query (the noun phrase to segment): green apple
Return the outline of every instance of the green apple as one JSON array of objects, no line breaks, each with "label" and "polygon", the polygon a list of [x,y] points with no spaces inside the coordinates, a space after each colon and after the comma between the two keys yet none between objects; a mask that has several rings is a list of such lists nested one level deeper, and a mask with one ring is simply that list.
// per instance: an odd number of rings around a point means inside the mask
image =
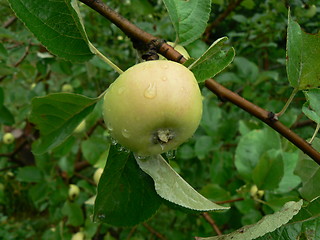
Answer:
[{"label": "green apple", "polygon": [[176,62],[165,60],[157,60],[140,63],[130,68],[119,76],[107,91],[104,97],[103,110],[104,120],[111,136],[123,146],[141,156],[146,156],[160,154],[176,148],[191,137],[198,127],[202,114],[202,96],[197,82],[192,72],[184,66]]},{"label": "green apple", "polygon": [[317,7],[313,4],[314,5],[309,6],[309,8],[304,10],[304,16],[308,18],[311,18],[315,16],[317,11]]},{"label": "green apple", "polygon": [[78,232],[74,234],[73,233],[71,240],[84,240],[85,238],[84,237],[84,233],[82,232]]},{"label": "green apple", "polygon": [[5,144],[12,144],[14,142],[15,138],[13,134],[8,132],[9,133],[5,133],[3,136],[3,139],[2,139]]},{"label": "green apple", "polygon": [[68,195],[70,200],[74,200],[79,194],[80,193],[80,189],[77,185],[73,184],[70,184],[69,187]]},{"label": "green apple", "polygon": [[[167,44],[173,47],[174,47],[174,49],[180,53],[185,59],[189,59],[190,57],[190,56],[187,51],[184,47],[178,44],[174,45],[176,44],[172,42],[167,42]],[[159,60],[166,60],[166,58],[160,54],[159,55]]]},{"label": "green apple", "polygon": [[62,92],[73,92],[74,90],[71,84],[64,84],[62,87]]},{"label": "green apple", "polygon": [[95,172],[93,176],[93,179],[96,185],[98,185],[100,179],[103,172],[103,168],[98,168]]}]

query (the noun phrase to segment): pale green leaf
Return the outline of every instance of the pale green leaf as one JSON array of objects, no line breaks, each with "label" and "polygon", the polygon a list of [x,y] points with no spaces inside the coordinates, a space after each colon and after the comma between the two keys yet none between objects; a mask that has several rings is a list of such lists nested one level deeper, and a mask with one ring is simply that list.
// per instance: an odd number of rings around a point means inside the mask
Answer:
[{"label": "pale green leaf", "polygon": [[230,208],[226,207],[220,206],[210,201],[201,195],[193,188],[178,174],[172,168],[161,155],[151,156],[144,159],[140,159],[139,157],[135,157],[141,169],[153,178],[156,192],[163,198],[168,201],[178,205],[185,208],[198,211],[212,211],[225,210]]},{"label": "pale green leaf", "polygon": [[233,47],[227,50],[223,49],[225,41],[228,40],[226,36],[215,41],[207,50],[203,55],[193,62],[192,62],[188,68],[193,72],[198,82],[201,82],[213,77],[224,69],[233,61],[235,54]]},{"label": "pale green leaf", "polygon": [[318,124],[320,124],[320,89],[312,89],[308,91],[305,91],[304,93],[306,97],[307,101],[303,106],[302,110],[307,117],[314,121]]},{"label": "pale green leaf", "polygon": [[290,15],[290,10],[288,17],[287,42],[287,73],[289,81],[292,87],[299,89],[299,90],[306,89],[316,88],[320,86],[320,34],[313,35],[304,32],[301,28],[297,22],[293,21]]},{"label": "pale green leaf", "polygon": [[89,60],[93,55],[90,50],[85,32],[76,12],[72,6],[71,1],[63,0],[48,1],[38,0],[9,0],[10,5],[17,16],[49,51],[58,56],[67,60],[81,62]]},{"label": "pale green leaf", "polygon": [[280,227],[285,224],[291,219],[298,213],[302,206],[303,201],[301,200],[297,202],[287,202],[280,211],[273,213],[275,214],[266,215],[259,221],[255,224],[245,226],[229,234],[218,236],[206,238],[197,238],[197,240],[250,240],[255,239],[268,233],[274,231]]},{"label": "pale green leaf", "polygon": [[178,42],[182,45],[186,45],[192,42],[200,37],[206,28],[210,13],[211,9],[211,0],[190,0],[186,1],[176,0],[163,0],[164,3],[167,9],[172,22],[177,34]]}]

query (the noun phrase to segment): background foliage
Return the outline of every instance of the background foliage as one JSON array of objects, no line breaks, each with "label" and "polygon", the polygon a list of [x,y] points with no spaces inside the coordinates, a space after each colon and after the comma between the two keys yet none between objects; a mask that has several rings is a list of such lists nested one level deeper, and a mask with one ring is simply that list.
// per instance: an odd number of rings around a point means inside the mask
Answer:
[{"label": "background foliage", "polygon": [[[107,133],[100,114],[101,105],[94,100],[115,80],[118,74],[95,57],[84,63],[72,63],[53,56],[44,48],[19,20],[9,21],[16,19],[6,0],[0,0],[1,23],[0,34],[0,138],[7,132],[12,132],[16,138],[13,144],[0,143],[0,236],[6,239],[70,239],[75,232],[84,232],[86,239],[188,239],[194,236],[208,237],[216,234],[204,215],[184,212],[162,205],[152,218],[142,224],[132,227],[115,227],[104,223],[92,222],[93,207],[90,203],[96,194],[96,187],[93,176],[97,168],[104,166],[109,146]],[[265,215],[280,210],[285,203],[292,200],[297,201],[302,197],[309,201],[319,196],[317,183],[320,179],[318,166],[286,140],[259,121],[230,103],[221,101],[201,84],[204,101],[204,114],[199,128],[193,138],[176,151],[167,155],[171,166],[196,189],[212,201],[238,200],[225,206],[232,206],[229,211],[209,214],[223,233],[229,233],[245,225],[256,223]],[[285,1],[258,1],[244,0],[221,22],[215,21],[234,1],[213,0],[207,29],[200,39],[185,46],[192,57],[199,57],[217,38],[228,36],[227,44],[235,49],[236,57],[231,65],[216,77],[217,81],[258,105],[273,112],[279,112],[292,92],[288,82],[286,70],[286,40],[288,11]],[[30,150],[41,149],[37,140],[39,133],[30,122],[31,102],[34,97],[43,97],[50,93],[65,91],[66,84],[70,84],[68,91],[85,95],[89,98],[76,101],[86,101],[88,105],[86,123],[83,132],[76,132],[60,146],[51,146],[49,154],[33,155]],[[89,40],[109,57],[123,70],[137,63],[137,55],[130,40],[112,24],[87,7],[80,6]],[[134,0],[130,1],[108,1],[110,6],[146,31],[164,39],[174,41],[176,37],[174,28],[163,3],[155,0]],[[280,120],[305,139],[311,138],[316,125],[304,115],[301,110],[306,101],[305,93],[299,92],[288,110]],[[293,219],[291,226],[276,231],[286,231],[288,236],[294,236],[295,229],[299,228],[297,235],[306,239],[317,239],[320,231],[317,226],[320,209],[314,203]],[[306,32],[316,34],[319,30],[320,14],[310,14],[310,7],[317,1],[310,1],[306,4],[298,0],[290,1],[292,16]],[[80,194],[74,199],[68,193],[70,183],[79,186]],[[319,139],[313,144],[320,151]],[[40,110],[55,112],[50,104],[50,109]],[[75,121],[68,126],[75,126],[80,123]]]}]

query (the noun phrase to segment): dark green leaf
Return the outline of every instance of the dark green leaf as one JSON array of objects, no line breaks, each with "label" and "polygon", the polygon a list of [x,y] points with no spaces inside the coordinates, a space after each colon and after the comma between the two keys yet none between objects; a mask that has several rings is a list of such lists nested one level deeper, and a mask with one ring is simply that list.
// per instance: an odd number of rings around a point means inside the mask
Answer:
[{"label": "dark green leaf", "polygon": [[64,141],[72,134],[74,130],[80,123],[93,109],[96,103],[99,99],[98,98],[94,99],[80,95],[67,93],[59,93],[55,94],[51,94],[44,97],[37,97],[32,100],[32,108],[30,117],[30,121],[35,124],[40,131],[41,136],[40,138],[33,147],[33,152],[36,154],[42,154],[56,147]]},{"label": "dark green leaf", "polygon": [[74,202],[67,201],[64,205],[61,210],[63,214],[67,216],[68,218],[67,224],[70,225],[77,227],[82,225],[84,221],[84,217],[82,211],[81,206]]},{"label": "dark green leaf", "polygon": [[156,193],[152,179],[139,168],[132,154],[127,153],[123,151],[117,151],[116,147],[112,145],[106,165],[98,186],[98,191],[95,203],[94,212],[94,220],[104,222],[118,226],[132,226],[148,219],[157,211],[161,203],[161,199]]},{"label": "dark green leaf", "polygon": [[43,176],[39,169],[37,167],[31,166],[26,167],[20,168],[16,176],[17,180],[24,182],[40,182],[43,180]]},{"label": "dark green leaf", "polygon": [[292,87],[297,88],[301,90],[306,89],[316,88],[320,86],[320,63],[319,59],[320,53],[320,34],[314,35],[305,33],[301,28],[298,23],[293,21],[290,15],[290,10],[289,12],[288,19],[287,42],[287,70],[288,78]]},{"label": "dark green leaf", "polygon": [[207,25],[207,20],[208,22],[211,9],[211,0],[191,0],[187,1],[175,0],[163,0],[168,11],[172,22],[176,31],[178,38],[179,43],[182,45],[186,45],[190,43],[199,38],[204,31]]},{"label": "dark green leaf", "polygon": [[0,87],[0,124],[11,125],[14,123],[14,118],[10,111],[4,106],[4,93],[3,88]]},{"label": "dark green leaf", "polygon": [[81,62],[89,60],[93,55],[89,48],[86,35],[76,12],[71,5],[71,1],[59,0],[52,1],[32,0],[9,0],[10,6],[21,20],[38,39],[49,51],[58,56],[67,60],[74,61],[79,61]]}]

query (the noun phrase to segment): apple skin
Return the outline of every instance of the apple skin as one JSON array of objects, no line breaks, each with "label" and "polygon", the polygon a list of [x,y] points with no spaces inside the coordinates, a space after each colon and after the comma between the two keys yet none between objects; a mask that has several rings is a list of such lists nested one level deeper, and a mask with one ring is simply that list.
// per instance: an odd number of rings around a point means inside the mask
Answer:
[{"label": "apple skin", "polygon": [[[185,59],[189,59],[190,57],[190,56],[186,49],[182,46],[178,44],[174,45],[176,44],[172,42],[167,42],[167,44],[173,47],[174,47],[174,49],[180,53]],[[166,58],[160,54],[159,55],[159,60],[166,60]]]},{"label": "apple skin", "polygon": [[84,240],[84,233],[82,232],[78,232],[74,234],[73,233],[71,240]]},{"label": "apple skin", "polygon": [[176,62],[165,60],[154,60],[140,63],[130,68],[119,76],[107,91],[104,97],[103,114],[105,122],[111,136],[123,146],[141,156],[148,156],[163,153],[176,148],[191,137],[198,127],[202,114],[202,96],[197,82],[192,72],[184,66]]},{"label": "apple skin", "polygon": [[98,168],[95,172],[93,176],[93,179],[96,185],[98,185],[99,182],[104,169],[102,168]]},{"label": "apple skin", "polygon": [[5,133],[3,136],[3,139],[2,139],[5,145],[6,144],[12,144],[14,142],[15,138],[13,134],[8,132],[9,133]]}]

